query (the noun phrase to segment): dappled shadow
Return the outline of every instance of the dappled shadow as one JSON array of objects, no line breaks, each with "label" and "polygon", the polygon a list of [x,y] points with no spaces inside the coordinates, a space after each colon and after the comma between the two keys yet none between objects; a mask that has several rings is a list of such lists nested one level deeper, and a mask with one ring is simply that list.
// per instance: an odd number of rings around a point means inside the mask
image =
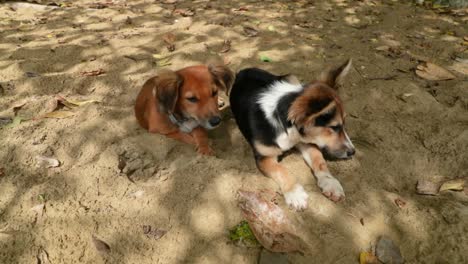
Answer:
[{"label": "dappled shadow", "polygon": [[[283,162],[301,181],[311,195],[309,210],[295,214],[305,238],[313,245],[304,256],[292,254],[288,258],[294,263],[309,263],[312,257],[316,263],[354,263],[360,251],[367,250],[380,234],[390,235],[401,247],[403,254],[409,262],[450,262],[453,254],[457,263],[466,261],[466,242],[461,235],[466,229],[465,196],[447,194],[437,197],[422,197],[414,194],[414,184],[419,179],[441,180],[465,176],[468,164],[463,150],[467,148],[466,131],[467,94],[461,81],[429,82],[416,78],[412,72],[418,60],[411,56],[375,51],[381,45],[397,45],[399,49],[445,62],[460,48],[446,49],[447,45],[461,45],[456,40],[448,41],[440,36],[450,31],[465,37],[467,29],[457,26],[461,18],[440,15],[406,3],[390,2],[333,0],[329,1],[196,1],[182,1],[176,5],[135,1],[103,9],[89,9],[78,5],[42,12],[12,11],[0,4],[3,14],[0,50],[0,114],[12,116],[11,108],[19,99],[39,97],[23,107],[17,114],[31,117],[50,111],[44,104],[58,94],[72,98],[100,100],[74,110],[78,115],[64,120],[30,120],[12,128],[1,128],[0,158],[5,161],[5,175],[0,177],[0,241],[2,248],[0,263],[32,263],[39,247],[46,249],[52,263],[256,263],[259,250],[238,247],[228,243],[227,230],[242,219],[235,200],[236,189],[278,188],[275,184],[257,171],[250,148],[240,134],[229,112],[225,113],[223,125],[210,133],[216,157],[199,157],[193,148],[157,135],[151,135],[137,126],[133,116],[134,99],[143,82],[159,70],[157,54],[169,57],[173,70],[187,65],[206,62],[209,57],[221,55],[235,71],[252,66],[260,67],[278,74],[293,73],[305,82],[310,81],[326,67],[353,57],[355,67],[341,92],[348,113],[347,128],[358,149],[355,160],[330,164],[332,172],[343,184],[348,198],[343,203],[334,204],[321,195],[309,170],[298,155],[288,156]],[[57,169],[35,169],[33,159],[48,147],[63,164]],[[119,156],[125,152],[141,164],[133,176],[126,175],[119,167]],[[167,230],[167,234],[158,241],[143,234],[143,224]],[[111,246],[111,254],[100,256],[90,238],[94,234]],[[40,220],[30,208],[41,202],[37,197],[46,194],[46,212]],[[176,51],[168,52],[162,37],[170,31],[176,35]],[[171,12],[176,8],[192,8],[196,12],[194,18],[184,18]],[[247,25],[258,28],[259,36],[251,38],[245,36],[242,28]],[[232,46],[229,52],[220,54],[217,48],[224,39],[231,39]],[[99,76],[82,76],[81,72],[102,69],[106,72]],[[419,21],[438,22],[437,30],[429,26],[422,29]],[[393,201],[399,197],[408,203],[400,210]],[[260,55],[271,57],[272,63],[260,62]],[[404,93],[412,95],[403,101],[399,98]]]}]

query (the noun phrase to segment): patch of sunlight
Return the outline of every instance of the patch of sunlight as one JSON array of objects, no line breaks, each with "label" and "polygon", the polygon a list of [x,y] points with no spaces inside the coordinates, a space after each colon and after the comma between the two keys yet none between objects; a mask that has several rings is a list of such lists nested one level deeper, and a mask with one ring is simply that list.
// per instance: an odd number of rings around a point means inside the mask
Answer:
[{"label": "patch of sunlight", "polygon": [[344,18],[345,22],[350,25],[355,25],[361,22],[361,21],[357,16],[353,15],[349,15]]},{"label": "patch of sunlight", "polygon": [[[226,232],[225,227],[225,221],[223,213],[224,211],[217,202],[216,197],[212,197],[212,199],[209,199],[209,202],[205,202],[200,204],[191,210],[190,215],[190,223],[194,230],[198,232],[201,236],[207,236],[220,235]],[[215,192],[211,195],[215,196]]]}]

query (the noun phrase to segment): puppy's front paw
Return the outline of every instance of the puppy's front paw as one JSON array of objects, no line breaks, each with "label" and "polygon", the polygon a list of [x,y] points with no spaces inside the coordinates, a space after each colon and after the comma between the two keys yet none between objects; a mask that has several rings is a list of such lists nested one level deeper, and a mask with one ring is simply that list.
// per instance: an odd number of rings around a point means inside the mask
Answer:
[{"label": "puppy's front paw", "polygon": [[330,175],[329,175],[322,178],[318,181],[318,185],[321,189],[322,190],[322,194],[324,195],[331,200],[335,202],[336,202],[340,201],[344,199],[345,195],[344,191],[339,181],[332,176]]},{"label": "puppy's front paw", "polygon": [[198,153],[204,155],[214,156],[214,150],[207,146],[205,147],[198,147],[197,150]]},{"label": "puppy's front paw", "polygon": [[307,208],[307,203],[308,195],[300,184],[296,184],[292,190],[284,193],[285,200],[288,205],[297,211],[301,211]]}]

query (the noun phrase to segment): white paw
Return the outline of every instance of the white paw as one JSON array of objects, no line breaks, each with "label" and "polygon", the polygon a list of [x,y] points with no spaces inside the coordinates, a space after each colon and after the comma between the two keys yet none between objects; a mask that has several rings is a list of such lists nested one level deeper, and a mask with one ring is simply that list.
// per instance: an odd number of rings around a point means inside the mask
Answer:
[{"label": "white paw", "polygon": [[297,211],[299,211],[303,210],[307,207],[307,203],[308,195],[300,184],[296,184],[292,190],[284,193],[285,200],[288,205]]},{"label": "white paw", "polygon": [[327,175],[322,178],[319,179],[318,184],[318,185],[321,189],[323,194],[331,200],[335,202],[337,202],[343,199],[344,199],[345,195],[344,191],[339,181],[332,176],[331,175]]}]

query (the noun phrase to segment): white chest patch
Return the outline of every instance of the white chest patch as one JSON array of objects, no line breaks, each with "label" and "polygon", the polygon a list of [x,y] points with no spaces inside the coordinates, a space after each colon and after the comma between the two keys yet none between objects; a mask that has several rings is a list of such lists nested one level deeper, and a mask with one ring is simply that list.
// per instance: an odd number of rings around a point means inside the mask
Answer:
[{"label": "white chest patch", "polygon": [[297,145],[300,141],[300,135],[298,131],[295,127],[290,127],[292,128],[288,128],[287,133],[281,133],[275,140],[277,145],[281,148],[281,150],[285,151],[290,149]]},{"label": "white chest patch", "polygon": [[264,92],[260,95],[257,102],[262,110],[265,114],[269,122],[276,127],[282,127],[278,120],[274,116],[275,110],[276,110],[280,99],[284,96],[290,93],[294,92],[298,92],[303,89],[302,85],[298,84],[292,84],[285,81],[276,81]]},{"label": "white chest patch", "polygon": [[189,133],[195,128],[198,126],[199,126],[199,122],[198,122],[194,119],[190,119],[181,123],[179,123],[179,128],[182,132]]}]

